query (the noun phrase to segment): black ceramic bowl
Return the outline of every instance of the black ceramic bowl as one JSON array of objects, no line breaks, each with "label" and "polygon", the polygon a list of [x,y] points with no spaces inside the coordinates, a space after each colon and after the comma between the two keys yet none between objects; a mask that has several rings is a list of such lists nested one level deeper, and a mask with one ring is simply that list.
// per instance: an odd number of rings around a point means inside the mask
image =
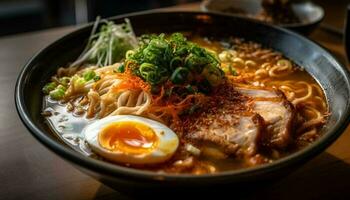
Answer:
[{"label": "black ceramic bowl", "polygon": [[257,167],[206,175],[172,174],[163,174],[128,168],[86,157],[73,150],[61,142],[50,130],[41,114],[43,95],[40,90],[43,86],[56,71],[58,67],[64,65],[77,57],[85,45],[91,29],[91,24],[69,34],[51,44],[35,55],[23,69],[18,78],[15,94],[15,100],[19,116],[32,135],[48,148],[84,172],[118,190],[127,191],[148,191],[168,189],[174,191],[178,189],[211,187],[223,185],[241,185],[252,184],[286,174],[295,167],[300,165],[320,153],[334,141],[345,129],[349,121],[350,107],[349,103],[350,89],[349,74],[342,65],[327,51],[313,42],[293,32],[264,24],[244,18],[225,15],[196,12],[148,12],[110,18],[120,24],[126,16],[130,19],[137,34],[155,32],[194,31],[203,35],[221,38],[229,36],[242,37],[257,42],[281,52],[289,58],[306,69],[318,82],[324,89],[330,109],[331,114],[326,125],[322,130],[323,136],[318,140],[304,149],[287,157],[271,163]]},{"label": "black ceramic bowl", "polygon": [[[296,15],[301,21],[299,23],[283,24],[279,24],[278,26],[292,30],[300,33],[306,35],[310,34],[319,24],[323,20],[324,16],[324,12],[323,8],[309,1],[303,1],[297,2],[292,4],[292,8]],[[231,15],[238,16],[243,16],[243,17],[247,16],[239,12],[243,12],[255,17],[261,10],[261,0],[204,0],[201,5],[201,9],[204,11],[223,13],[225,9],[230,8],[238,12],[230,12]]]}]

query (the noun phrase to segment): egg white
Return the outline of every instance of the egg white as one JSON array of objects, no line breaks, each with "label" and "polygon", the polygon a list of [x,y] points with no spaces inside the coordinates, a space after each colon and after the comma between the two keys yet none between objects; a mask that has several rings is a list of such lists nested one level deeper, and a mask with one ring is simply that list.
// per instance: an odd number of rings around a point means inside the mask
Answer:
[{"label": "egg white", "polygon": [[[141,117],[130,115],[119,115],[115,116],[109,116],[94,122],[90,124],[82,131],[86,141],[94,152],[99,155],[111,161],[128,164],[154,164],[164,162],[170,158],[175,152],[179,144],[179,140],[176,134],[169,128],[163,124],[156,121]],[[152,151],[139,154],[132,154],[127,152],[119,151],[111,151],[102,147],[99,143],[98,136],[101,131],[106,125],[117,122],[122,122],[122,121],[143,123],[153,129],[154,132],[158,138],[158,144]]]}]

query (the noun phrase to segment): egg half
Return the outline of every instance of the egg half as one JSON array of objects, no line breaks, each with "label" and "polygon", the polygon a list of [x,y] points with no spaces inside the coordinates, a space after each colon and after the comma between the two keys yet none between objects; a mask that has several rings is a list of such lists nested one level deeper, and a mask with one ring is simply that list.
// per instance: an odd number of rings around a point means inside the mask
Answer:
[{"label": "egg half", "polygon": [[176,134],[168,127],[156,121],[141,117],[130,115],[120,115],[116,116],[109,116],[89,124],[83,131],[86,141],[95,153],[111,161],[128,164],[154,164],[164,162],[170,158],[174,154],[177,149],[179,144],[179,140]]}]

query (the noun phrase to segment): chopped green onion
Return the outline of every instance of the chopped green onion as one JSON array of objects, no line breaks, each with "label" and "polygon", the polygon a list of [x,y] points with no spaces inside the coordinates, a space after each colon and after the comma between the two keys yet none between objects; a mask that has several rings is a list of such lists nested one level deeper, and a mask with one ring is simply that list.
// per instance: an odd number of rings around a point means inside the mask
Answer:
[{"label": "chopped green onion", "polygon": [[123,73],[125,71],[125,67],[124,63],[120,65],[119,65],[115,71],[115,72],[119,73]]},{"label": "chopped green onion", "polygon": [[207,65],[203,70],[202,74],[210,84],[212,86],[216,86],[220,84],[223,77],[223,71],[217,67],[215,67],[211,65]]},{"label": "chopped green onion", "polygon": [[64,86],[68,86],[69,82],[70,82],[70,78],[68,77],[63,77],[59,79],[60,84],[62,84]]},{"label": "chopped green onion", "polygon": [[[139,47],[131,52],[127,54],[126,62],[130,62],[132,64],[128,65],[133,73],[152,85],[162,83],[168,80],[175,84],[180,84],[191,83],[191,85],[198,87],[200,80],[207,79],[209,80],[209,84],[217,85],[222,80],[217,80],[223,78],[223,73],[219,66],[219,62],[216,54],[191,42],[188,42],[186,38],[180,33],[175,33],[166,38],[164,34],[156,35],[145,35],[141,36]],[[206,66],[210,66],[210,72],[207,77],[203,76],[202,71]]]},{"label": "chopped green onion", "polygon": [[93,79],[95,79],[93,78],[97,75],[96,74],[93,70],[89,70],[83,73],[83,77],[85,81],[89,81]]},{"label": "chopped green onion", "polygon": [[181,56],[186,55],[189,51],[190,50],[186,47],[182,47],[178,49],[177,49],[175,53],[176,55]]},{"label": "chopped green onion", "polygon": [[48,94],[57,87],[57,83],[53,82],[49,82],[51,83],[48,83],[44,86],[42,90],[44,94]]},{"label": "chopped green onion", "polygon": [[147,72],[146,79],[151,85],[155,85],[159,83],[161,81],[161,77],[158,76],[156,72],[149,72],[148,74]]},{"label": "chopped green onion", "polygon": [[181,66],[182,65],[182,61],[180,57],[175,57],[171,60],[170,64],[170,68],[173,70],[177,69],[176,68]]},{"label": "chopped green onion", "polygon": [[78,89],[76,90],[82,89],[85,85],[86,81],[87,82],[84,78],[77,76],[79,75],[74,75],[71,80],[73,85],[74,85],[74,88]]},{"label": "chopped green onion", "polygon": [[167,72],[163,69],[159,68],[153,64],[149,63],[144,63],[140,65],[139,71],[142,78],[144,79],[152,85],[158,84],[164,80],[163,75]]},{"label": "chopped green onion", "polygon": [[65,91],[66,91],[66,87],[62,85],[58,85],[56,89],[61,89]]},{"label": "chopped green onion", "polygon": [[93,80],[96,81],[98,81],[102,78],[99,76],[95,76]]},{"label": "chopped green onion", "polygon": [[131,57],[133,55],[134,55],[135,52],[132,50],[128,50],[125,55],[126,60],[127,59]]},{"label": "chopped green onion", "polygon": [[66,88],[64,86],[60,85],[56,88],[57,89],[52,90],[49,94],[50,97],[55,100],[59,100],[63,98],[65,94]]},{"label": "chopped green onion", "polygon": [[192,71],[194,71],[198,73],[201,73],[202,70],[204,65],[207,63],[205,59],[199,56],[192,54],[190,54],[190,55],[186,57],[185,62],[185,67],[186,67]]},{"label": "chopped green onion", "polygon": [[149,72],[153,72],[156,71],[156,66],[154,64],[148,63],[143,63],[142,65],[141,63],[139,70],[140,70],[140,74],[145,78]]},{"label": "chopped green onion", "polygon": [[190,73],[188,69],[183,67],[178,67],[173,73],[170,78],[173,83],[176,84],[181,84],[185,82],[186,82],[187,78],[189,74]]}]

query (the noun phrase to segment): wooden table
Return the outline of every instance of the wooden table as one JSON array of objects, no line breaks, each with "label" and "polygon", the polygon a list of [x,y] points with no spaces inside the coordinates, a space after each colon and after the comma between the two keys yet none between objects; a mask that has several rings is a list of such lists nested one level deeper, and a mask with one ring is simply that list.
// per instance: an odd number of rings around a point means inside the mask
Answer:
[{"label": "wooden table", "polygon": [[[77,170],[40,144],[32,137],[19,120],[15,108],[13,96],[16,78],[22,67],[34,53],[59,37],[75,29],[74,27],[66,27],[57,29],[12,36],[0,39],[0,158],[0,199],[109,199],[130,199],[125,196],[96,181]],[[253,199],[257,198],[276,199],[318,199],[323,198],[350,199],[350,127],[348,127],[344,134],[325,152],[321,154],[293,173],[264,190],[260,190],[251,194],[246,198]],[[345,61],[341,38],[318,29],[310,37],[317,41],[333,52],[336,56]],[[197,3],[175,8],[192,10],[199,9]]]}]

